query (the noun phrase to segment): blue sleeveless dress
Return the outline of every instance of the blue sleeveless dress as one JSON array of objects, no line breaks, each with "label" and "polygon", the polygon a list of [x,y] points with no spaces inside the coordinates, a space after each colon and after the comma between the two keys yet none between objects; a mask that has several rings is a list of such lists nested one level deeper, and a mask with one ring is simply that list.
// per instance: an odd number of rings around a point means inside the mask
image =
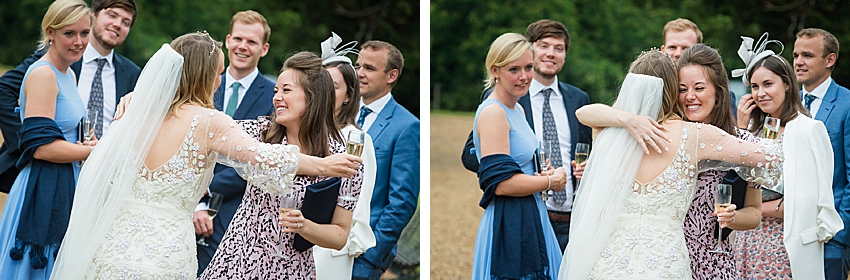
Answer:
[{"label": "blue sleeveless dress", "polygon": [[[26,192],[25,188],[30,177],[31,162],[22,169],[12,186],[0,219],[0,279],[49,279],[55,259],[52,256],[59,248],[46,248],[49,255],[46,268],[36,270],[30,266],[29,247],[21,260],[12,260],[8,253],[14,246],[21,210]],[[65,138],[70,142],[76,142],[78,138],[78,125],[85,113],[85,108],[78,92],[72,70],[68,68],[64,74],[47,61],[39,60],[29,67],[24,77],[20,92],[21,120],[25,118],[26,98],[24,94],[24,86],[31,71],[36,68],[47,65],[53,70],[56,76],[59,93],[56,100],[56,107],[54,120],[62,131]],[[74,162],[75,181],[80,169],[78,162]],[[50,176],[50,174],[40,174],[40,176]]]},{"label": "blue sleeveless dress", "polygon": [[[538,144],[535,134],[527,122],[523,113],[519,108],[518,104],[513,110],[493,99],[487,99],[479,105],[475,117],[473,131],[473,142],[476,149],[476,156],[481,160],[480,145],[480,139],[478,135],[477,125],[478,117],[482,109],[495,102],[504,109],[510,127],[510,155],[517,163],[525,174],[534,174],[534,168],[533,155]],[[494,206],[490,203],[485,210],[480,223],[476,239],[472,272],[472,279],[490,279],[490,273],[492,249]],[[539,196],[535,196],[546,246],[549,263],[549,274],[556,280],[558,274],[563,252],[561,252],[553,229],[549,220],[545,204]]]}]

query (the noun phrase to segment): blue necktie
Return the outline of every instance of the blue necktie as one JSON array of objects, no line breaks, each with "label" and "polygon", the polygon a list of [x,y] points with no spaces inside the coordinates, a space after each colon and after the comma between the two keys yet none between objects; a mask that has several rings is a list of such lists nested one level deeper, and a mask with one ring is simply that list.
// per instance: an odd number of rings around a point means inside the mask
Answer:
[{"label": "blue necktie", "polygon": [[[805,108],[811,112],[811,105],[813,101],[814,101],[816,97],[813,95],[807,93],[804,97],[804,104]],[[813,115],[812,117],[814,117]]]},{"label": "blue necktie", "polygon": [[[107,61],[107,59],[103,58],[99,58],[95,60],[97,62],[98,66],[92,82],[92,86],[90,92],[89,99],[87,105],[87,110],[99,113],[96,115],[102,115],[103,109],[103,94],[102,72],[103,68]],[[95,136],[99,139],[101,138],[103,130],[103,123],[102,119],[96,121],[95,130]]]},{"label": "blue necktie", "polygon": [[366,116],[372,112],[373,111],[369,108],[365,106],[364,106],[360,108],[360,113],[356,123],[362,130],[365,120]]},{"label": "blue necktie", "polygon": [[238,101],[239,89],[241,85],[239,82],[235,82],[231,85],[232,91],[232,93],[230,98],[229,98],[225,113],[230,116],[233,117],[238,105]]},{"label": "blue necktie", "polygon": [[[544,96],[543,110],[542,114],[543,118],[543,140],[548,140],[552,145],[551,166],[554,168],[562,167],[563,165],[558,136],[557,128],[552,111],[550,103],[550,97],[554,90],[550,88],[546,88],[540,91]],[[556,203],[560,205],[566,202],[567,198],[566,190],[555,192],[554,198]]]}]

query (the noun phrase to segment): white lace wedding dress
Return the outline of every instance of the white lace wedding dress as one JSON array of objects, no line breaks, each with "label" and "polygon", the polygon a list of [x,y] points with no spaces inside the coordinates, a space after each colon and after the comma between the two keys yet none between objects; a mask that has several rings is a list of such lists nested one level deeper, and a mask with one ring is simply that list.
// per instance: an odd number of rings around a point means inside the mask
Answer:
[{"label": "white lace wedding dress", "polygon": [[[216,161],[233,164],[232,160],[222,160],[216,151],[233,150],[235,158],[255,157],[257,162],[277,161],[277,167],[284,177],[295,174],[297,147],[257,143],[246,140],[238,126],[228,125],[223,129],[215,122],[232,121],[220,112],[208,109],[198,109],[178,151],[165,163],[157,167],[149,167],[144,165],[139,169],[131,188],[132,196],[125,200],[95,253],[88,268],[87,279],[195,279],[197,268],[196,248],[193,221],[193,209],[209,184]],[[249,166],[246,181],[262,183],[269,181],[268,172],[250,172],[262,170]]]}]

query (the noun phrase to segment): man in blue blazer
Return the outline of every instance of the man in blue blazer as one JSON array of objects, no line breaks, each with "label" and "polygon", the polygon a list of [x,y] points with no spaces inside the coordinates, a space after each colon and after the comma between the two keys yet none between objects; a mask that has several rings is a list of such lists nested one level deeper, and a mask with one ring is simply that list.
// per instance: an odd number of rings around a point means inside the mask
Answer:
[{"label": "man in blue blazer", "polygon": [[[545,97],[542,91],[549,89],[553,90],[550,96],[550,107],[557,132],[558,146],[561,152],[562,165],[567,170],[573,170],[574,166],[571,162],[575,154],[575,147],[577,143],[591,143],[591,129],[578,121],[574,113],[577,109],[589,103],[589,95],[577,87],[558,81],[557,74],[562,70],[570,43],[569,33],[562,23],[552,20],[545,19],[530,24],[527,28],[525,36],[532,43],[536,53],[533,66],[534,74],[528,93],[520,98],[518,102],[524,109],[527,121],[536,134],[538,139],[543,139],[543,109]],[[569,228],[573,197],[578,181],[572,176],[573,172],[567,172],[571,179],[567,181],[567,185],[564,191],[565,199],[559,201],[550,196],[546,202],[549,217],[562,251],[566,248],[569,238]],[[461,158],[465,167],[474,172],[478,173],[478,162],[472,142],[471,132]],[[485,93],[485,100],[490,92]]]},{"label": "man in blue blazer", "polygon": [[[112,121],[119,99],[133,90],[140,73],[140,68],[127,58],[112,50],[123,43],[136,19],[136,8],[134,0],[94,0],[91,5],[95,16],[92,26],[92,35],[81,60],[70,65],[77,78],[79,93],[86,106],[98,66],[96,59],[105,58],[107,62],[102,66],[103,100],[101,116],[104,132]],[[16,109],[23,77],[30,65],[42,57],[46,50],[41,50],[31,55],[14,69],[7,72],[0,79],[0,126],[5,142],[0,149],[0,190],[7,193],[18,172],[13,165],[20,153],[17,142],[17,133],[20,129],[21,119]]]},{"label": "man in blue blazer", "polygon": [[824,247],[824,257],[825,275],[827,280],[847,280],[850,264],[850,196],[850,138],[850,101],[850,90],[837,84],[830,76],[837,59],[839,48],[837,39],[830,33],[824,30],[815,28],[806,28],[797,33],[793,52],[794,64],[797,80],[803,85],[800,95],[804,104],[816,120],[823,122],[827,129],[834,154],[834,166],[833,189],[835,208],[844,222],[844,229],[838,232]]},{"label": "man in blue blazer", "polygon": [[[236,13],[232,18],[230,32],[225,39],[229,62],[229,66],[221,77],[222,83],[213,95],[215,108],[229,115],[234,119],[256,119],[260,116],[268,116],[272,115],[275,83],[265,78],[259,71],[257,67],[259,60],[267,54],[269,47],[268,40],[271,30],[265,18],[257,12],[249,10]],[[217,164],[214,171],[214,176],[209,187],[209,191],[222,194],[224,198],[216,217],[211,221],[206,211],[206,196],[194,213],[194,223],[197,234],[205,236],[204,241],[208,246],[198,245],[198,276],[208,266],[242,200],[247,184],[236,172],[233,168]]]},{"label": "man in blue blazer", "polygon": [[352,279],[378,279],[391,264],[397,252],[397,243],[402,231],[413,216],[417,206],[420,187],[420,121],[412,114],[394,100],[390,92],[401,73],[404,61],[401,52],[391,44],[380,41],[368,41],[362,45],[360,55],[357,62],[361,96],[361,111],[356,122],[373,138],[377,165],[377,173],[371,201],[370,225],[376,237],[376,246],[369,249],[355,260],[352,275]]}]

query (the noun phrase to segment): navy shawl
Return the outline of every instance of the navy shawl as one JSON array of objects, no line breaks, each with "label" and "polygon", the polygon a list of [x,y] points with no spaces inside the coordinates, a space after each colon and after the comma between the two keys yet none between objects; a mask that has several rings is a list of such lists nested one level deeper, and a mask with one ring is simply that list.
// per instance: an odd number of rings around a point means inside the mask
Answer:
[{"label": "navy shawl", "polygon": [[495,194],[497,185],[518,173],[523,173],[520,167],[510,156],[503,154],[488,155],[481,159],[478,173],[480,187],[484,192],[479,205],[484,208],[490,203],[494,204],[493,230],[491,265],[491,279],[552,279],[548,274],[549,265],[540,214],[533,195],[522,197],[499,196]]},{"label": "navy shawl", "polygon": [[27,246],[31,247],[30,257],[32,267],[36,269],[44,268],[47,263],[46,248],[51,247],[57,248],[63,239],[68,226],[75,185],[74,169],[71,163],[55,163],[33,158],[37,147],[59,140],[65,140],[64,135],[54,120],[44,117],[31,117],[24,119],[19,136],[22,155],[16,164],[17,168],[22,168],[31,162],[31,169],[25,191],[25,195],[16,234],[15,246],[10,250],[10,257],[15,260],[21,260]]}]

